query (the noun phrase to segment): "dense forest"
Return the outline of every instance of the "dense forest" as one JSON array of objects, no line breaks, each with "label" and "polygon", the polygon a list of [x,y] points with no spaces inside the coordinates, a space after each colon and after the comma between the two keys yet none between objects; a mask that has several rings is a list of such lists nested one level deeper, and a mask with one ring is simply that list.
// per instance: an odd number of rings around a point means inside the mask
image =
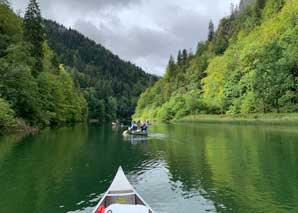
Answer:
[{"label": "dense forest", "polygon": [[85,96],[88,103],[89,115],[90,118],[105,120],[123,119],[128,120],[134,112],[139,95],[147,88],[155,83],[157,77],[146,73],[140,68],[134,65],[129,62],[125,62],[105,48],[72,29],[67,29],[61,25],[49,20],[44,21],[48,45],[53,49],[57,56],[57,61],[66,65],[72,68],[70,72],[77,86],[81,88]]},{"label": "dense forest", "polygon": [[67,29],[53,22],[43,20],[37,0],[30,0],[25,14],[23,18],[15,14],[11,8],[8,1],[0,0],[0,132],[13,128],[24,126],[40,127],[64,123],[85,121],[88,117],[103,121],[129,117],[133,112],[137,97],[148,85],[153,84],[157,78],[146,73],[139,68],[128,62],[123,61],[101,46],[96,44],[75,31]]},{"label": "dense forest", "polygon": [[179,51],[176,61],[171,55],[167,68],[165,76],[152,87],[146,90],[140,97],[134,118],[155,119],[166,121],[181,118],[188,115],[209,114],[234,114],[296,112],[298,111],[298,1],[276,0],[242,0],[238,7],[232,7],[230,15],[220,20],[217,30],[211,20],[209,26],[208,39],[203,42],[199,42],[195,53],[190,53],[186,50]]}]

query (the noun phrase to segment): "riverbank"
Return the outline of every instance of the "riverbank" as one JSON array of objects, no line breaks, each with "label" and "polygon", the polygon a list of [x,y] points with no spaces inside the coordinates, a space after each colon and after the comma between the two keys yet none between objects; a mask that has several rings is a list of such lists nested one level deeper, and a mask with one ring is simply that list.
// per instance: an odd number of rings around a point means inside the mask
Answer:
[{"label": "riverbank", "polygon": [[38,127],[34,127],[25,122],[23,119],[16,119],[9,127],[2,129],[0,129],[0,136],[3,136],[17,133],[21,133],[26,135],[27,134],[32,134],[37,133],[40,129]]},{"label": "riverbank", "polygon": [[172,121],[175,122],[188,122],[209,123],[225,123],[246,124],[258,124],[279,125],[298,125],[298,113],[271,113],[265,114],[259,113],[261,114],[252,114],[230,115],[191,115]]}]

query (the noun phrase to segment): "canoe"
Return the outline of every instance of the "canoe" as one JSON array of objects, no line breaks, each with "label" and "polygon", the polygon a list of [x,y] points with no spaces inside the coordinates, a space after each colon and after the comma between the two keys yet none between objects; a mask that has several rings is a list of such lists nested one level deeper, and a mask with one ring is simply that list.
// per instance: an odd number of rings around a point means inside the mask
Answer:
[{"label": "canoe", "polygon": [[143,131],[137,130],[135,131],[131,130],[127,130],[123,132],[123,135],[132,135],[143,136],[147,136],[148,134],[148,132],[147,131]]},{"label": "canoe", "polygon": [[107,191],[99,202],[97,206],[94,208],[93,213],[111,213],[109,212],[118,213],[135,213],[133,212],[140,213],[153,213],[153,210],[149,206],[134,189],[127,179],[121,167],[120,166],[114,179]]}]

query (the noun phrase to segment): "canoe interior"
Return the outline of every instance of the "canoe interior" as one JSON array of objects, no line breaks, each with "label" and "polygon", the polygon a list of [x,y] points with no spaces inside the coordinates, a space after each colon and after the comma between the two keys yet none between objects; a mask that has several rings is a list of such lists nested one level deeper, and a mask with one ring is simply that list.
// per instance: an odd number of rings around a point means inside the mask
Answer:
[{"label": "canoe interior", "polygon": [[143,205],[148,207],[149,209],[149,213],[153,213],[152,212],[148,206],[143,202],[141,198],[139,198],[137,194],[121,195],[116,195],[118,196],[112,195],[114,194],[108,195],[111,193],[108,193],[102,201],[100,205],[104,205],[106,207],[110,206],[112,204],[118,204],[116,203],[122,204],[139,205]]},{"label": "canoe interior", "polygon": [[113,204],[121,204],[138,205],[142,205],[147,207],[149,213],[153,212],[151,208],[146,203],[138,194],[134,189],[127,179],[121,167],[122,166],[120,166],[114,179],[107,192],[95,208],[93,212],[94,213],[96,213],[98,208],[101,206],[103,206],[106,208]]}]

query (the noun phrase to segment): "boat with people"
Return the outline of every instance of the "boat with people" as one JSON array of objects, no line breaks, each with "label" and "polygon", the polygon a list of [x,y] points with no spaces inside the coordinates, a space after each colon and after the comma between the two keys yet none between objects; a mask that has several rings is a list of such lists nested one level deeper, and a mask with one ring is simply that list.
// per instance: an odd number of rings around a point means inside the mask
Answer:
[{"label": "boat with people", "polygon": [[114,179],[107,191],[94,209],[92,213],[153,213],[152,208],[146,203],[129,182],[126,177],[121,166],[120,166]]},{"label": "boat with people", "polygon": [[147,131],[135,130],[125,130],[123,133],[123,135],[130,135],[143,136],[147,136],[148,134],[148,132]]},{"label": "boat with people", "polygon": [[131,126],[126,130],[123,133],[123,135],[132,135],[143,136],[147,136],[148,134],[149,121],[147,120],[142,124],[142,126],[140,121],[137,122],[133,121]]}]

